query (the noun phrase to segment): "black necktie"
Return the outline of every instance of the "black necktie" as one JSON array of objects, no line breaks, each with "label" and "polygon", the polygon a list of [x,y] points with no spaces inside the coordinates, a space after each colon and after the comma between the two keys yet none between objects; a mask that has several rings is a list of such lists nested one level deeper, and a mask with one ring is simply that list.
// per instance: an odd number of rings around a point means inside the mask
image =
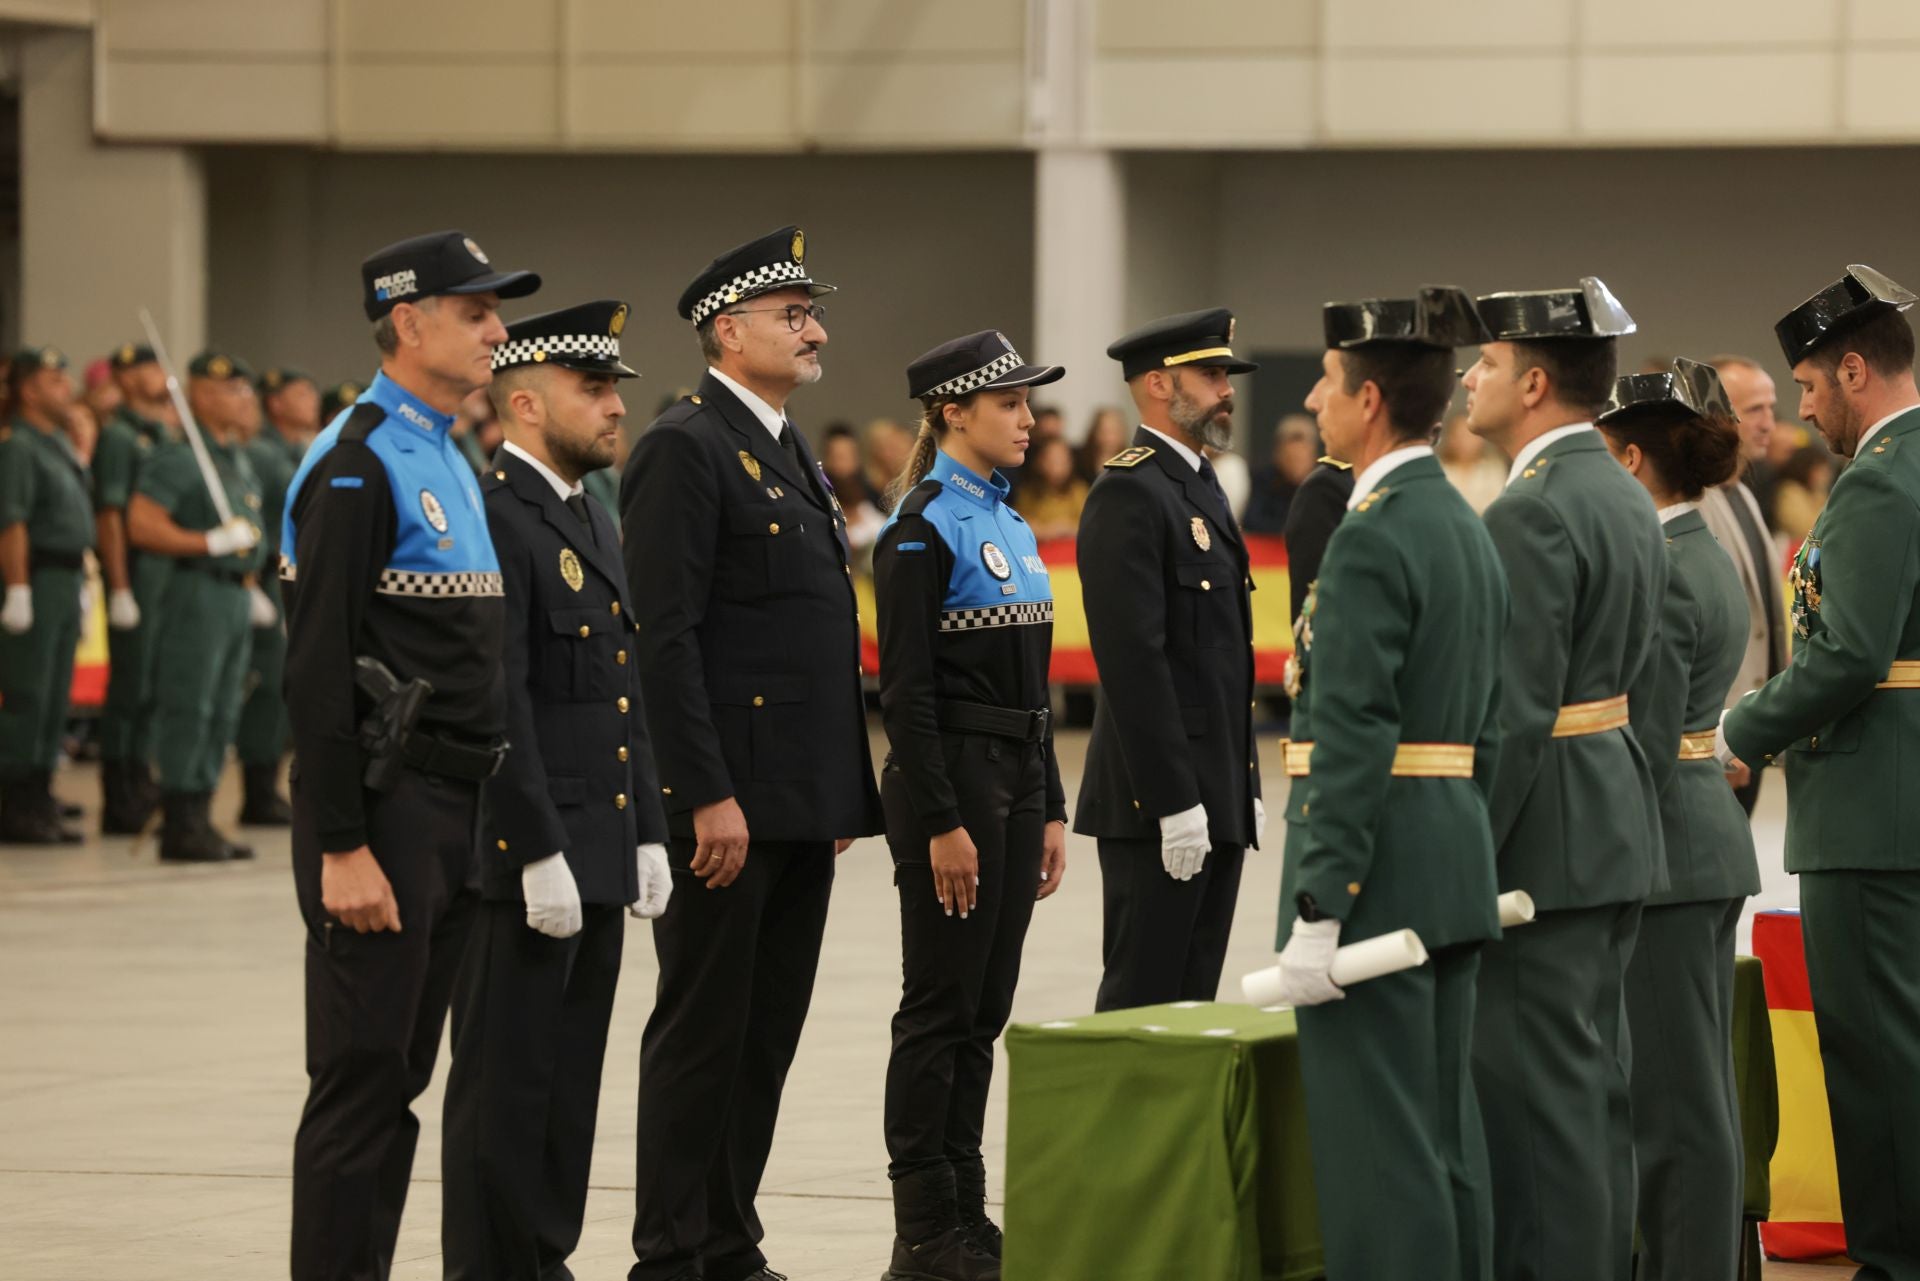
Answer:
[{"label": "black necktie", "polygon": [[777,438],[778,442],[788,455],[794,466],[796,474],[800,474],[802,467],[797,441],[797,432],[790,422],[784,422]]},{"label": "black necktie", "polygon": [[1210,461],[1203,455],[1200,460],[1199,475],[1219,504],[1220,512],[1226,522],[1226,527],[1231,527],[1232,523],[1231,505]]},{"label": "black necktie", "polygon": [[568,496],[565,500],[566,505],[580,521],[591,537],[592,524],[585,497],[583,492],[576,492]]}]

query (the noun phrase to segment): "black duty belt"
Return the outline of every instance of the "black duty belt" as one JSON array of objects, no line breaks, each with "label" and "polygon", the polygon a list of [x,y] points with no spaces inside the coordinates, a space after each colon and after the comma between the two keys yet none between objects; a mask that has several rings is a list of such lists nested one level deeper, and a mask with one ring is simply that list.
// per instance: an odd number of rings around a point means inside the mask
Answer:
[{"label": "black duty belt", "polygon": [[248,572],[215,565],[206,559],[198,558],[187,558],[180,561],[182,566],[220,582],[242,587],[249,576]]},{"label": "black duty belt", "polygon": [[29,572],[41,570],[80,570],[84,563],[84,554],[80,552],[62,552],[30,547],[29,546]]},{"label": "black duty belt", "polygon": [[942,729],[965,733],[982,733],[1030,743],[1045,741],[1049,730],[1051,714],[1050,709],[1027,710],[1006,708],[958,701],[940,700],[937,704],[937,722]]},{"label": "black duty belt", "polygon": [[421,771],[462,781],[479,782],[489,778],[497,772],[506,755],[507,747],[504,742],[488,746],[465,744],[423,732],[411,732],[402,745],[400,755],[407,765]]}]

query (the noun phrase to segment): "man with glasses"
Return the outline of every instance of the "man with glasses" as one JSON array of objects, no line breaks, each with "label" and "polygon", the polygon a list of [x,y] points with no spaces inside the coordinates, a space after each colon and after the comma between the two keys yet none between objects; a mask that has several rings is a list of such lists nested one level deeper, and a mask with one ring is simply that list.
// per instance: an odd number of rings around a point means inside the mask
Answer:
[{"label": "man with glasses", "polygon": [[869,755],[861,682],[858,621],[843,513],[805,443],[784,412],[791,392],[820,378],[824,309],[811,301],[832,288],[809,277],[804,233],[791,226],[728,251],[703,270],[678,300],[679,315],[694,325],[709,368],[697,391],[669,407],[640,438],[622,477],[625,553],[643,702],[657,753],[675,889],[653,932],[660,970],[655,1006],[642,1039],[633,1281],[771,1281],[753,1203],[771,1144],[780,1095],[809,1004],[838,852],[883,826]]}]

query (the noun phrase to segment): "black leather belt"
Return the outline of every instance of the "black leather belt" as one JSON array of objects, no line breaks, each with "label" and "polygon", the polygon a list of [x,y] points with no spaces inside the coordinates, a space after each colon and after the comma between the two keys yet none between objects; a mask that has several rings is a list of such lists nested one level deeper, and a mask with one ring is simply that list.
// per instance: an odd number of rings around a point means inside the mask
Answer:
[{"label": "black leather belt", "polygon": [[423,732],[416,731],[408,735],[401,748],[401,757],[407,765],[424,772],[468,782],[482,781],[496,774],[505,757],[508,746],[503,742],[489,746],[468,745]]},{"label": "black leather belt", "polygon": [[955,701],[942,700],[937,703],[937,718],[940,728],[966,733],[980,733],[1031,743],[1045,741],[1049,730],[1051,711],[1045,708],[1031,711]]},{"label": "black leather belt", "polygon": [[195,558],[187,558],[180,562],[182,566],[221,582],[236,586],[244,585],[248,576],[247,572],[214,565],[205,559]]},{"label": "black leather belt", "polygon": [[35,548],[29,546],[29,572],[46,569],[55,570],[80,570],[84,563],[83,552],[60,552]]}]

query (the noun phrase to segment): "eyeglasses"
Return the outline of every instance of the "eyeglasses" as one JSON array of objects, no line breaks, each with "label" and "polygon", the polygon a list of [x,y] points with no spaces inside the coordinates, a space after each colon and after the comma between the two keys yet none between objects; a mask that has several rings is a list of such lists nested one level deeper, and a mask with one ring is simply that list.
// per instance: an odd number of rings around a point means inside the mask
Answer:
[{"label": "eyeglasses", "polygon": [[762,313],[784,314],[787,326],[795,333],[802,331],[808,321],[823,322],[827,308],[818,304],[805,305],[799,304],[790,304],[783,307],[751,309],[742,308],[720,313],[726,315],[736,315]]}]

